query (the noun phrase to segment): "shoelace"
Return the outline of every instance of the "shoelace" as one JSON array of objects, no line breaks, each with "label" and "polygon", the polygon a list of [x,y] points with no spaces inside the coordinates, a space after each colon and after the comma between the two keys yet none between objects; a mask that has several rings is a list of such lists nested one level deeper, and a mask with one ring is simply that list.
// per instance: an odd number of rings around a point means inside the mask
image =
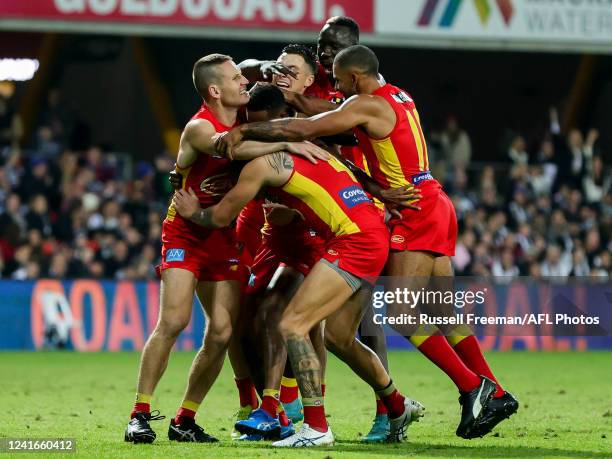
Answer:
[{"label": "shoelace", "polygon": [[162,420],[166,418],[166,416],[165,415],[161,415],[159,410],[155,410],[150,413],[148,421],[153,421]]}]

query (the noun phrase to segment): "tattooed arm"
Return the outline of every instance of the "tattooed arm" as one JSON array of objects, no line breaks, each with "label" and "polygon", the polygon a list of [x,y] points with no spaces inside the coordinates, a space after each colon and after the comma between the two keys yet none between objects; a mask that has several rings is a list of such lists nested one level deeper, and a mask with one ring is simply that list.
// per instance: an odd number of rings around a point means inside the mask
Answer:
[{"label": "tattooed arm", "polygon": [[173,197],[173,205],[181,216],[201,226],[208,228],[219,228],[229,226],[248,202],[255,198],[260,189],[266,185],[274,186],[283,184],[289,177],[293,168],[293,160],[289,154],[282,152],[279,152],[264,156],[251,161],[244,167],[236,184],[224,197],[219,203],[205,209],[201,208],[197,197],[193,190],[178,190]]},{"label": "tattooed arm", "polygon": [[364,95],[359,95],[349,99],[337,109],[308,118],[287,118],[265,122],[244,124],[231,130],[217,141],[217,151],[222,155],[231,157],[231,153],[242,140],[259,140],[271,142],[282,141],[300,141],[339,134],[358,126],[373,126],[372,135],[380,139],[392,131],[395,121],[395,114],[392,108],[380,97]]}]

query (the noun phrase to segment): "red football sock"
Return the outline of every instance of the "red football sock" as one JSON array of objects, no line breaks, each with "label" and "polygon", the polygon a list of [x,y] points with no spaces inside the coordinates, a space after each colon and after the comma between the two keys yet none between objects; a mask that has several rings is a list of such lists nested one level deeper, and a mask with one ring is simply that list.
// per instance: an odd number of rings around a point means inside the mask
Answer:
[{"label": "red football sock", "polygon": [[438,335],[434,335],[428,337],[416,347],[421,352],[449,376],[461,392],[470,392],[480,385],[481,382],[480,377],[468,368],[459,357],[450,345],[444,336]]},{"label": "red football sock", "polygon": [[325,395],[326,389],[326,385],[327,384],[323,383],[321,385],[321,392],[323,398]]},{"label": "red football sock", "polygon": [[387,387],[383,389],[375,392],[380,399],[386,408],[390,418],[395,418],[399,417],[404,414],[405,408],[404,402],[405,398],[395,387],[391,381]]},{"label": "red football sock", "polygon": [[376,397],[376,415],[388,415],[388,411],[384,403],[377,394]]},{"label": "red football sock", "polygon": [[236,385],[238,389],[239,393],[240,405],[242,407],[249,405],[254,409],[255,409],[259,406],[256,389],[254,384],[251,378],[247,377],[248,378],[235,379]]},{"label": "red football sock", "polygon": [[289,425],[289,419],[284,410],[280,410],[278,414],[279,420],[281,426],[285,427]]},{"label": "red football sock", "polygon": [[263,395],[261,409],[267,412],[271,416],[276,418],[279,406],[279,391],[275,389],[266,389],[263,391]]},{"label": "red football sock", "polygon": [[182,404],[177,411],[175,418],[175,423],[181,424],[183,420],[187,418],[194,419],[197,411],[199,408],[200,404],[189,400],[183,400]]},{"label": "red football sock", "polygon": [[280,396],[280,400],[283,404],[292,402],[296,400],[299,396],[299,392],[297,382],[295,378],[287,378],[283,376],[281,383]]},{"label": "red football sock", "polygon": [[314,398],[303,398],[302,401],[304,405],[304,423],[308,424],[312,428],[320,432],[327,432],[328,428],[327,422],[325,416],[324,406],[322,397],[318,397]]},{"label": "red football sock", "polygon": [[152,396],[149,394],[145,394],[137,393],[136,400],[133,407],[130,417],[133,418],[136,413],[150,413],[150,401]]},{"label": "red football sock", "polygon": [[497,389],[493,397],[498,398],[504,395],[504,391],[503,389],[493,374],[484,356],[477,340],[475,336],[471,335],[464,338],[456,344],[454,345],[454,349],[457,354],[470,370],[479,375],[483,375],[492,380],[497,384]]}]

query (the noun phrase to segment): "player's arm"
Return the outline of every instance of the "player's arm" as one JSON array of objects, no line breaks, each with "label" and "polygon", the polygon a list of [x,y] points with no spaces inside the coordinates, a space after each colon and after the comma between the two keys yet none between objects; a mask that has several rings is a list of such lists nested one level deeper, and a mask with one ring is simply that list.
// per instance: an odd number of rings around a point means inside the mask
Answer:
[{"label": "player's arm", "polygon": [[290,69],[275,61],[262,61],[255,59],[247,59],[238,64],[243,76],[247,78],[250,82],[265,81],[270,81],[273,74],[293,76],[295,78],[296,76]]},{"label": "player's arm", "polygon": [[[212,124],[208,120],[200,119],[190,120],[185,128],[181,137],[177,165],[180,169],[191,166],[195,161],[200,153],[212,155],[217,154],[215,144],[222,134],[217,132]],[[274,152],[286,150],[299,154],[314,162],[318,159],[327,159],[328,155],[317,148],[309,144],[290,145],[285,141],[273,142],[243,141],[233,149],[230,159],[241,160],[248,160]]]},{"label": "player's arm", "polygon": [[264,163],[256,160],[251,162],[244,167],[236,184],[224,197],[219,203],[205,209],[201,208],[197,197],[192,189],[176,191],[173,200],[173,204],[179,214],[183,217],[201,226],[208,228],[220,228],[229,226],[235,219],[247,203],[254,199],[266,180],[267,176],[267,171]]},{"label": "player's arm", "polygon": [[233,222],[247,203],[254,199],[262,187],[267,185],[280,186],[288,180],[294,167],[293,160],[289,154],[284,152],[277,152],[272,154],[260,157],[250,162],[244,167],[236,184],[224,197],[219,203],[206,209],[202,209],[196,196],[192,189],[187,190],[178,190],[173,197],[173,205],[181,216],[201,226],[208,228],[220,228],[228,226]]},{"label": "player's arm", "polygon": [[241,125],[222,135],[217,142],[217,151],[222,155],[229,156],[238,143],[244,140],[259,140],[271,142],[286,141],[300,141],[339,134],[360,125],[364,125],[376,119],[380,110],[369,96],[354,96],[342,104],[338,109],[303,119],[295,118],[287,118],[265,122],[252,123]]},{"label": "player's arm", "polygon": [[299,112],[309,116],[313,116],[325,112],[335,110],[339,106],[332,102],[316,97],[304,95],[291,91],[281,89],[285,97],[285,101],[292,106]]}]

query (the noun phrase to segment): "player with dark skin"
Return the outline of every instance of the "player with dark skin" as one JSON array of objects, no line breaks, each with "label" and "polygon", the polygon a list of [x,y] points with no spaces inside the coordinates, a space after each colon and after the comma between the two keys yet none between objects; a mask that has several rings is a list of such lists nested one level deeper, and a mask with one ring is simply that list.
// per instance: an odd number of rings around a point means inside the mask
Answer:
[{"label": "player with dark skin", "polygon": [[[393,155],[401,155],[403,161],[412,164],[417,160],[416,150],[395,134],[400,128],[397,118],[408,109],[415,110],[412,100],[404,92],[390,85],[382,85],[378,79],[378,60],[372,51],[363,46],[353,46],[338,54],[333,64],[333,75],[336,81],[336,88],[349,97],[338,109],[304,119],[284,119],[263,123],[246,124],[228,132],[217,140],[217,150],[219,154],[231,157],[234,146],[245,140],[254,139],[269,141],[290,140],[294,141],[332,135],[351,129],[357,130],[366,142],[390,142],[393,135],[402,149],[398,152],[392,143]],[[449,354],[443,358],[453,359],[447,366],[449,376],[456,376],[453,380],[462,394],[460,402],[463,406],[461,420],[457,429],[457,435],[467,439],[488,432],[490,426],[483,426],[479,421],[486,418],[491,410],[487,407],[498,387],[490,378],[480,376],[467,368],[445,341],[441,343],[437,341]],[[436,251],[403,248],[390,251],[387,268],[389,275],[403,278],[409,289],[417,290],[423,287],[422,282],[432,276],[453,277],[450,255],[445,254],[447,249]],[[403,121],[405,130],[415,132],[420,128],[414,114],[407,114]],[[377,161],[399,161],[400,156],[395,159],[385,156],[385,150],[374,151]],[[389,168],[390,173],[380,172],[387,182],[398,176]],[[430,237],[429,242],[418,241],[425,247],[436,242]],[[443,217],[455,210],[448,209]],[[434,217],[432,225],[439,225]],[[441,364],[434,360],[436,364],[442,368]]]}]

